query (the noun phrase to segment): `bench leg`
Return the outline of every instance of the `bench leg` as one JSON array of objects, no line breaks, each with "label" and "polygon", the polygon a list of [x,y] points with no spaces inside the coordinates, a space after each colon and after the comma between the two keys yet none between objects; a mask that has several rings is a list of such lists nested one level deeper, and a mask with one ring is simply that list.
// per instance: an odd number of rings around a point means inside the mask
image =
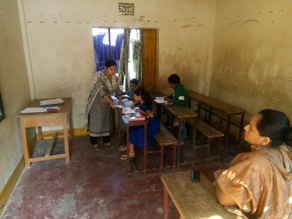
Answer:
[{"label": "bench leg", "polygon": [[176,144],[174,144],[173,147],[173,168],[175,171],[176,165]]},{"label": "bench leg", "polygon": [[208,139],[207,152],[207,158],[208,158],[207,162],[209,162],[210,158],[210,144],[211,142],[209,137]]},{"label": "bench leg", "polygon": [[160,171],[163,171],[163,167],[164,155],[164,146],[161,146],[161,160]]}]

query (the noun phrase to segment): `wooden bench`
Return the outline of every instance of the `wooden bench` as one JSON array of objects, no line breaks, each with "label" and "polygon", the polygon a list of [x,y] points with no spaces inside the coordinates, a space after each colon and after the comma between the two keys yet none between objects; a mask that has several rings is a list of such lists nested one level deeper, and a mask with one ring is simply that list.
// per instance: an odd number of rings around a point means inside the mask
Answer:
[{"label": "wooden bench", "polygon": [[164,155],[164,147],[167,146],[173,146],[173,169],[175,169],[176,165],[176,145],[178,144],[178,140],[173,136],[171,132],[166,129],[164,125],[160,123],[160,131],[156,134],[154,136],[156,142],[161,148],[160,152],[161,154],[161,161],[160,170],[163,171]]},{"label": "wooden bench", "polygon": [[[223,137],[225,135],[219,131],[206,123],[200,119],[197,119],[197,123],[196,126],[197,130],[201,133],[208,139],[208,143],[204,145],[196,145],[194,149],[194,153],[196,156],[196,150],[200,148],[207,148],[207,158],[204,158],[196,160],[194,161],[198,162],[205,161],[209,162],[209,160],[216,159],[220,160],[221,146],[221,137]],[[219,142],[218,155],[216,156],[210,157],[210,150],[211,140],[218,138],[219,138]],[[189,125],[194,126],[194,120],[189,120],[187,119],[186,121]]]},{"label": "wooden bench", "polygon": [[[210,117],[213,115],[219,118],[219,130],[222,130],[222,120],[225,121],[229,120],[227,114],[224,113],[218,110],[214,109],[213,108]],[[239,128],[239,134],[237,135],[241,136],[241,131],[242,133],[241,126],[241,120],[240,116],[232,116],[230,121],[230,125],[231,124]],[[208,120],[207,113],[210,113],[210,110],[208,106],[204,104],[200,103],[198,106],[199,116],[200,114],[200,109],[202,109],[205,113],[204,117],[203,117],[206,122]],[[248,124],[248,121],[244,121],[244,126]],[[211,117],[209,120],[211,121]]]}]

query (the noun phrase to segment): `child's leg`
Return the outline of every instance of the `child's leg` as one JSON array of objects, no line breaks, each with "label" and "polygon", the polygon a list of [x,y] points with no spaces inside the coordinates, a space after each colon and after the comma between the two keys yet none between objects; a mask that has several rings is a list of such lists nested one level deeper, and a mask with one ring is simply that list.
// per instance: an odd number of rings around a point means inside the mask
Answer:
[{"label": "child's leg", "polygon": [[131,155],[135,155],[134,146],[133,144],[129,143],[129,153],[130,157]]}]

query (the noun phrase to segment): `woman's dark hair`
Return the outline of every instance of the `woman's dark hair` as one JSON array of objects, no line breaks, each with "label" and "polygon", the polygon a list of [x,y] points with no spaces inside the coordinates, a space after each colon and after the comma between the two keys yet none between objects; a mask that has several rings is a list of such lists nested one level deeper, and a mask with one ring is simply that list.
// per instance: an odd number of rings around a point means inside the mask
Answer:
[{"label": "woman's dark hair", "polygon": [[178,75],[174,74],[170,75],[168,78],[168,82],[171,83],[176,84],[174,85],[180,84],[180,79]]},{"label": "woman's dark hair", "polygon": [[149,92],[145,89],[143,89],[145,88],[141,86],[139,87],[134,90],[134,94],[138,95],[136,96],[141,96],[141,97],[146,104],[151,108],[152,104],[152,100]]},{"label": "woman's dark hair", "polygon": [[108,59],[107,61],[106,59],[105,65],[107,68],[113,66],[117,66],[116,62],[113,60],[112,59]]},{"label": "woman's dark hair", "polygon": [[257,128],[261,136],[265,136],[270,138],[271,140],[271,147],[276,147],[282,145],[284,142],[288,145],[292,145],[292,132],[290,126],[290,122],[287,116],[282,112],[275,110],[269,109],[265,109],[257,113],[262,116],[261,117],[257,124]]}]

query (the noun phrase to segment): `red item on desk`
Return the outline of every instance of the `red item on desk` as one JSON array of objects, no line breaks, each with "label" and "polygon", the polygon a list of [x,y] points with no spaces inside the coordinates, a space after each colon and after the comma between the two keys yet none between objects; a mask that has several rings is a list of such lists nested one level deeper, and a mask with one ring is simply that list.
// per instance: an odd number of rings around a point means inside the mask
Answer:
[{"label": "red item on desk", "polygon": [[145,120],[145,117],[143,116],[139,116],[141,117],[129,117],[129,121],[140,121]]}]

